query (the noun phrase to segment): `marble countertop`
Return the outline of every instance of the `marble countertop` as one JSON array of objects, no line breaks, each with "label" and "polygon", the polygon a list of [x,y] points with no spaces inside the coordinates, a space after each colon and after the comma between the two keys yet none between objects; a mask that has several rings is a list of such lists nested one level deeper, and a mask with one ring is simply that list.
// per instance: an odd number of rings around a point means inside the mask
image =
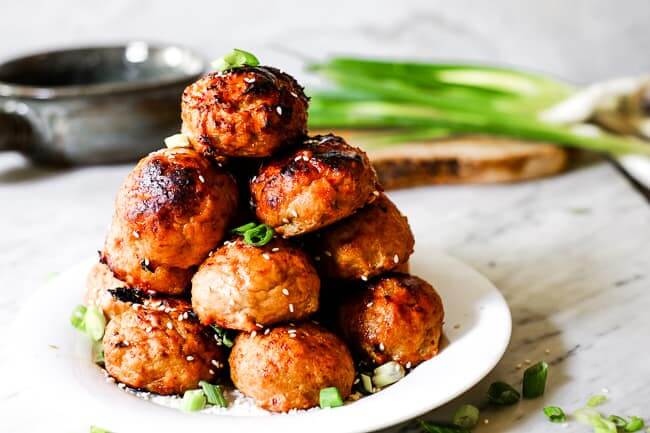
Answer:
[{"label": "marble countertop", "polygon": [[[493,380],[520,381],[526,361],[546,360],[551,366],[547,392],[543,398],[523,402],[514,407],[483,411],[478,432],[507,432],[544,433],[562,428],[549,423],[540,411],[545,405],[558,405],[570,411],[581,407],[590,396],[607,390],[610,401],[603,409],[609,413],[650,417],[650,364],[646,355],[650,338],[650,206],[609,163],[598,162],[553,178],[512,185],[434,187],[432,202],[413,200],[423,191],[416,189],[391,192],[392,197],[407,215],[420,206],[431,216],[428,220],[413,221],[414,231],[435,230],[438,247],[470,264],[489,278],[504,294],[513,313],[513,333],[510,347],[496,369],[475,388],[425,418],[444,421],[457,406],[467,401],[482,406],[486,389]],[[2,203],[0,249],[0,340],[7,341],[10,323],[32,292],[58,272],[86,257],[100,246],[111,215],[115,190],[131,167],[117,166],[59,170],[32,168],[18,155],[0,155],[0,198]],[[13,404],[21,393],[19,385],[12,387],[4,379],[0,394],[0,407]],[[29,432],[29,422],[19,421],[13,411],[1,411],[0,424],[21,425]],[[0,365],[16,356],[7,345],[0,345]],[[418,431],[412,423],[396,427],[390,431]],[[589,431],[584,427],[572,422],[564,431]]]}]

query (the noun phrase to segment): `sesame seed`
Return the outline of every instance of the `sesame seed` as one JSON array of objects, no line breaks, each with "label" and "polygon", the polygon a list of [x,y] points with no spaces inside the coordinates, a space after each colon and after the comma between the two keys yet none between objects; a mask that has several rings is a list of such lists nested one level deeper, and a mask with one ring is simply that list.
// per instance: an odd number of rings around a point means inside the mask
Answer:
[{"label": "sesame seed", "polygon": [[285,289],[282,289],[282,293],[286,296],[290,295],[289,294],[289,290],[287,288],[283,288]]},{"label": "sesame seed", "polygon": [[374,192],[373,190],[373,195],[375,196],[379,196],[380,194],[376,189]]},{"label": "sesame seed", "polygon": [[152,331],[152,327],[150,326],[149,325],[146,329],[146,332],[149,333]]},{"label": "sesame seed", "polygon": [[213,358],[211,361],[211,364],[215,366],[215,367],[219,367],[219,363],[215,360]]},{"label": "sesame seed", "polygon": [[211,369],[209,369],[209,373],[213,375],[216,373]]},{"label": "sesame seed", "polygon": [[265,260],[270,260],[270,255],[267,253],[263,253],[262,256]]},{"label": "sesame seed", "polygon": [[270,332],[271,331],[270,328],[268,328],[264,331],[264,335],[268,335]]},{"label": "sesame seed", "polygon": [[183,315],[186,320],[189,318],[189,312],[185,312]]},{"label": "sesame seed", "polygon": [[329,257],[333,256],[332,255],[332,253],[328,251],[324,251],[324,254]]},{"label": "sesame seed", "polygon": [[295,334],[297,332],[296,329],[290,328],[292,329],[288,329],[288,333],[292,334],[291,333]]},{"label": "sesame seed", "polygon": [[193,361],[194,359],[194,357],[190,355],[189,354],[186,358],[187,361]]},{"label": "sesame seed", "polygon": [[135,238],[139,238],[140,236],[138,231],[134,230],[132,233]]},{"label": "sesame seed", "polygon": [[183,321],[184,318],[182,314],[178,316],[178,321]]},{"label": "sesame seed", "polygon": [[358,377],[354,380],[353,384],[358,384],[360,380]]},{"label": "sesame seed", "polygon": [[383,343],[380,343],[379,346],[379,350],[383,352],[385,348]]},{"label": "sesame seed", "polygon": [[279,250],[279,248],[277,247],[275,247],[270,250],[273,252],[278,252]]},{"label": "sesame seed", "polygon": [[129,346],[130,345],[129,341],[125,341],[122,343],[126,346]]},{"label": "sesame seed", "polygon": [[393,258],[394,263],[397,263],[395,264],[399,263],[399,257],[396,253]]},{"label": "sesame seed", "polygon": [[524,362],[527,364],[531,364],[531,360],[530,359],[526,359]]},{"label": "sesame seed", "polygon": [[244,80],[245,82],[251,84],[249,83],[253,83],[255,82],[255,78],[244,78]]},{"label": "sesame seed", "polygon": [[299,97],[298,96],[295,92],[291,91],[290,94],[295,98]]},{"label": "sesame seed", "polygon": [[289,222],[290,221],[286,218],[283,218],[282,221],[284,224],[288,224]]},{"label": "sesame seed", "polygon": [[550,353],[550,349],[546,348],[548,349],[545,349],[545,353],[548,354]]},{"label": "sesame seed", "polygon": [[199,175],[198,178],[201,183],[205,183],[205,178],[201,175]]},{"label": "sesame seed", "polygon": [[289,304],[289,311],[293,313],[294,311],[294,306],[293,304]]},{"label": "sesame seed", "polygon": [[123,383],[118,383],[118,388],[123,389],[127,386]]},{"label": "sesame seed", "polygon": [[368,302],[370,303],[366,303],[368,304],[365,306],[370,307],[373,305],[373,302]]},{"label": "sesame seed", "polygon": [[289,337],[291,338],[295,338],[296,336],[295,332],[294,334],[291,334],[290,332]]},{"label": "sesame seed", "polygon": [[280,115],[282,115],[282,108],[281,106],[277,106],[276,108],[276,112]]},{"label": "sesame seed", "polygon": [[171,329],[169,330],[173,329],[173,326],[171,322],[167,322],[167,325],[166,325],[168,329]]},{"label": "sesame seed", "polygon": [[255,176],[252,177],[251,181],[254,182],[257,178],[256,174]]},{"label": "sesame seed", "polygon": [[520,369],[522,368],[522,364],[520,363],[516,365],[516,369]]},{"label": "sesame seed", "polygon": [[256,327],[263,329],[265,327],[261,324],[257,323],[256,324],[255,323]]},{"label": "sesame seed", "polygon": [[411,362],[407,362],[405,366],[407,369],[410,369],[412,365]]},{"label": "sesame seed", "polygon": [[296,210],[291,208],[290,213],[293,218],[298,218],[298,214]]},{"label": "sesame seed", "polygon": [[251,332],[251,337],[254,337],[252,338],[256,337],[257,333],[258,332],[254,330],[254,331]]},{"label": "sesame seed", "polygon": [[364,281],[368,281],[368,277],[364,275],[362,277],[361,275],[361,280]]},{"label": "sesame seed", "polygon": [[484,419],[484,424],[489,424],[489,419]]}]

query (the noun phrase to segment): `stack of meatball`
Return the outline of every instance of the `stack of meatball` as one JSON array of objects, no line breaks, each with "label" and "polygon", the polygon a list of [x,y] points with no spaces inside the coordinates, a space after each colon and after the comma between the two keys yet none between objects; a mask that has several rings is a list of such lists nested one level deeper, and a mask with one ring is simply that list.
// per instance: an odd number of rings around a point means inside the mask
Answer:
[{"label": "stack of meatball", "polygon": [[[405,272],[415,242],[407,220],[382,192],[366,154],[336,135],[308,136],[306,127],[308,100],[301,86],[290,76],[272,67],[246,66],[204,76],[186,88],[182,97],[182,141],[144,157],[127,177],[117,196],[114,215],[99,261],[89,274],[87,303],[99,306],[109,320],[103,340],[106,370],[112,377],[130,387],[164,395],[179,394],[198,387],[199,380],[222,384],[230,378],[235,387],[265,409],[278,412],[318,406],[320,389],[336,387],[344,400],[350,396],[360,363],[370,368],[393,360],[409,369],[437,354],[444,310],[437,292],[426,282]],[[267,243],[249,242],[232,229],[250,221],[273,228],[274,237]],[[230,353],[223,343],[223,329],[238,332]]]}]

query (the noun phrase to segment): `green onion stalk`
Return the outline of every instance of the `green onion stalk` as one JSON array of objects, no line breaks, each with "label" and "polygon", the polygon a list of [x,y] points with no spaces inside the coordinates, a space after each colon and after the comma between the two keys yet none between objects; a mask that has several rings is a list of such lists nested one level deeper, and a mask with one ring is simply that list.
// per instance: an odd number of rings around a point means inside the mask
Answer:
[{"label": "green onion stalk", "polygon": [[483,134],[510,137],[525,140],[542,141],[617,155],[633,153],[650,156],[650,146],[640,140],[607,133],[592,128],[587,134],[571,125],[554,124],[542,120],[542,113],[573,95],[578,90],[567,84],[540,75],[503,68],[468,65],[455,65],[375,61],[343,58],[335,58],[325,63],[311,65],[309,69],[334,84],[334,88],[309,92],[312,99],[309,115],[310,128],[342,128],[360,130],[386,129],[368,146],[381,146],[416,140],[428,140],[463,134]]}]

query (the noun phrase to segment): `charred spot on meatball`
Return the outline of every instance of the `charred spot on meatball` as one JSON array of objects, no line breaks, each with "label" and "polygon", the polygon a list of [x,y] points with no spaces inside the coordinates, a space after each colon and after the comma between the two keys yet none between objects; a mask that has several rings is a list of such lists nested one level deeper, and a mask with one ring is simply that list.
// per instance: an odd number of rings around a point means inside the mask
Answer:
[{"label": "charred spot on meatball", "polygon": [[124,281],[128,287],[172,295],[181,294],[188,287],[191,276],[210,250],[222,239],[231,220],[237,209],[238,197],[237,187],[233,177],[194,150],[181,148],[156,151],[142,159],[129,175],[118,193],[113,220],[106,240],[102,258],[118,279]]},{"label": "charred spot on meatball", "polygon": [[242,239],[238,238],[215,250],[201,266],[192,279],[192,302],[194,310],[203,324],[210,325],[215,324],[223,328],[251,331],[279,322],[304,318],[318,310],[320,282],[315,269],[307,255],[288,241],[276,239],[261,247],[246,244]]},{"label": "charred spot on meatball", "polygon": [[413,367],[420,363],[433,357],[438,353],[444,316],[444,311],[441,299],[432,286],[420,278],[406,274],[391,273],[377,278],[367,283],[364,288],[351,294],[338,308],[337,320],[339,331],[354,353],[362,360],[376,365],[380,365],[394,360],[407,368]]},{"label": "charred spot on meatball", "polygon": [[107,326],[103,341],[106,371],[114,378],[127,386],[163,395],[180,394],[189,389],[196,389],[200,380],[215,382],[224,371],[226,355],[223,349],[217,345],[206,328],[201,325],[191,314],[191,307],[187,301],[167,299],[147,302],[137,308],[131,308],[114,317]]},{"label": "charred spot on meatball", "polygon": [[183,122],[182,131],[189,139],[195,149],[209,156],[219,155],[237,157],[263,157],[270,156],[281,148],[289,146],[306,135],[308,99],[305,95],[303,89],[293,77],[275,68],[264,66],[245,66],[218,73],[209,73],[186,88],[182,96],[181,113]]},{"label": "charred spot on meatball", "polygon": [[311,322],[303,322],[292,325],[284,325],[271,328],[268,332],[244,333],[238,336],[229,358],[232,381],[241,392],[255,399],[256,403],[263,408],[275,412],[286,412],[292,409],[307,409],[318,405],[320,390],[329,387],[336,387],[344,399],[349,396],[355,375],[353,360],[345,344],[334,334]]},{"label": "charred spot on meatball", "polygon": [[257,176],[250,181],[251,195],[258,218],[286,237],[308,233],[343,219],[375,198],[375,192],[379,189],[376,174],[365,153],[360,149],[348,145],[342,138],[332,135],[312,137],[304,141],[301,147],[262,166]]}]

